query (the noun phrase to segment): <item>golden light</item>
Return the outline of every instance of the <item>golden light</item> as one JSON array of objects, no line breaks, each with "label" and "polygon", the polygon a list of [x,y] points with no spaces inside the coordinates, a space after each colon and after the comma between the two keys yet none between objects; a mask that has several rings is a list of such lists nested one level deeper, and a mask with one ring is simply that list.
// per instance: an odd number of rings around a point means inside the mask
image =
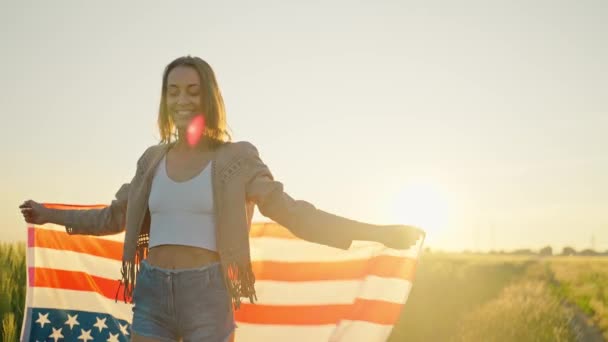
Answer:
[{"label": "golden light", "polygon": [[404,186],[397,195],[394,201],[394,215],[400,224],[412,225],[423,229],[428,235],[442,231],[446,229],[450,220],[450,208],[447,194],[437,185],[428,181],[414,181]]}]

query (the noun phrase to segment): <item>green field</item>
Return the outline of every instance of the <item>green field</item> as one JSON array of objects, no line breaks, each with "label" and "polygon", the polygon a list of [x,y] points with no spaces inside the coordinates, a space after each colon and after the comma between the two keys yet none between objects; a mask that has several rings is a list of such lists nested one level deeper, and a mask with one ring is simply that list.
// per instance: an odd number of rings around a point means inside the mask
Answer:
[{"label": "green field", "polygon": [[18,341],[20,334],[21,325],[25,300],[26,284],[25,243],[15,244],[0,243],[0,337],[0,341]]},{"label": "green field", "polygon": [[[400,319],[389,340],[394,342],[401,341],[573,341],[584,334],[583,327],[576,324],[577,314],[588,320],[590,324],[600,329],[604,339],[608,340],[608,258],[575,256],[567,257],[546,257],[424,253],[421,257],[413,289]],[[25,292],[25,246],[21,244],[0,244],[0,322],[0,336],[2,341],[16,341],[20,334]]]},{"label": "green field", "polygon": [[576,315],[584,313],[590,324],[600,328],[604,338],[608,341],[608,258],[575,256],[567,257],[553,257],[449,254],[432,254],[426,253],[421,258],[413,289],[400,320],[389,341],[573,341],[582,336],[590,336],[590,328],[576,324]]},{"label": "green field", "polygon": [[601,329],[605,340],[608,340],[608,257],[582,257],[578,258],[568,257],[556,257],[547,262],[551,270],[552,276],[554,280],[558,285],[558,294],[562,297],[575,304],[588,316],[593,323]]}]

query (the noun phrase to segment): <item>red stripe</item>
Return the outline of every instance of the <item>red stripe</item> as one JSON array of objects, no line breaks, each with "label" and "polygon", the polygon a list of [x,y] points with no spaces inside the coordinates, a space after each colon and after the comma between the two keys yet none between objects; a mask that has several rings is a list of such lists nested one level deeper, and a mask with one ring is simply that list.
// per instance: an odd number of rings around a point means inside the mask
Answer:
[{"label": "red stripe", "polygon": [[356,299],[353,304],[331,305],[262,305],[258,304],[242,303],[240,309],[235,311],[235,318],[240,322],[256,324],[299,325],[314,325],[335,324],[342,320],[356,320],[388,325],[395,324],[400,315],[403,305],[395,303],[376,300],[360,299]]},{"label": "red stripe", "polygon": [[361,279],[368,275],[372,275],[389,278],[399,278],[413,281],[415,276],[416,260],[408,258],[389,256],[378,256],[368,259],[333,262],[287,262],[265,261],[257,261],[252,263],[253,268],[256,279],[263,280],[292,281],[344,280],[355,279]]},{"label": "red stripe", "polygon": [[33,287],[35,283],[35,276],[34,269],[33,267],[29,267],[28,270],[28,278],[29,276],[28,282],[28,286]]},{"label": "red stripe", "polygon": [[86,205],[64,204],[52,203],[42,203],[42,205],[48,208],[56,209],[75,210],[76,210],[98,209],[103,208],[108,206],[106,204]]},{"label": "red stripe", "polygon": [[[33,239],[33,246],[37,247],[71,251],[121,261],[122,257],[124,243],[120,242],[101,239],[92,236],[80,235],[70,235],[65,232],[36,228],[29,228],[30,231],[35,230]],[[31,242],[28,247],[32,247]]]},{"label": "red stripe", "polygon": [[300,239],[294,235],[286,228],[274,222],[261,222],[259,223],[252,223],[249,235],[250,238],[261,237],[268,237],[290,239]]},{"label": "red stripe", "polygon": [[35,238],[36,228],[33,226],[28,225],[27,228],[28,233],[28,237],[27,246],[30,247],[35,246]]},{"label": "red stripe", "polygon": [[[111,299],[115,299],[116,291],[119,284],[118,280],[105,278],[96,276],[82,272],[61,270],[55,269],[35,267],[36,268],[29,267],[30,274],[34,273],[33,282],[35,287],[42,287],[64,289],[80,291],[85,291],[98,293],[107,298]],[[119,291],[118,299],[123,301],[122,291]]]}]

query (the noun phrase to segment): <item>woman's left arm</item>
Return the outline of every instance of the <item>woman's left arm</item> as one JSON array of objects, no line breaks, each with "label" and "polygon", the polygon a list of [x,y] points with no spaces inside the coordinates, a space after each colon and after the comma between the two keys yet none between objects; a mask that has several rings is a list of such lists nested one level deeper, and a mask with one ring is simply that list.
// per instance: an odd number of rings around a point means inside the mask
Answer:
[{"label": "woman's left arm", "polygon": [[353,240],[377,241],[394,248],[407,248],[417,240],[421,231],[414,227],[397,225],[393,226],[381,226],[360,222],[335,215],[318,209],[312,204],[306,201],[294,199],[285,192],[283,184],[275,179],[267,166],[261,159],[256,147],[248,142],[243,142],[247,162],[248,178],[246,186],[246,198],[256,203],[261,213],[288,229],[296,236],[309,241],[348,250]]}]

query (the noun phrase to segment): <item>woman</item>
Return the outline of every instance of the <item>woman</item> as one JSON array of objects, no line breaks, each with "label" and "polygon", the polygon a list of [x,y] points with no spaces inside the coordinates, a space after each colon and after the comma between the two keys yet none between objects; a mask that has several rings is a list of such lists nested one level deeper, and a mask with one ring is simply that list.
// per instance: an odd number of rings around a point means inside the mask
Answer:
[{"label": "woman", "polygon": [[138,160],[136,173],[131,182],[122,185],[111,204],[104,209],[74,210],[49,209],[32,200],[25,201],[20,207],[26,222],[36,224],[53,223],[65,226],[68,234],[107,235],[125,231],[121,281],[119,287],[124,285],[123,298],[134,303],[131,329],[133,341],[224,341],[230,338],[235,328],[233,309],[239,308],[243,296],[255,301],[254,275],[251,266],[248,234],[255,204],[263,215],[272,219],[303,239],[347,250],[353,240],[377,241],[393,248],[407,248],[425,233],[417,228],[399,225],[381,227],[351,220],[319,210],[308,202],[291,198],[262,161],[255,146],[247,142],[232,142],[227,130],[223,100],[213,71],[207,63],[198,57],[185,56],[172,61],[164,70],[158,123],[161,139],[160,144],[149,147]]}]

